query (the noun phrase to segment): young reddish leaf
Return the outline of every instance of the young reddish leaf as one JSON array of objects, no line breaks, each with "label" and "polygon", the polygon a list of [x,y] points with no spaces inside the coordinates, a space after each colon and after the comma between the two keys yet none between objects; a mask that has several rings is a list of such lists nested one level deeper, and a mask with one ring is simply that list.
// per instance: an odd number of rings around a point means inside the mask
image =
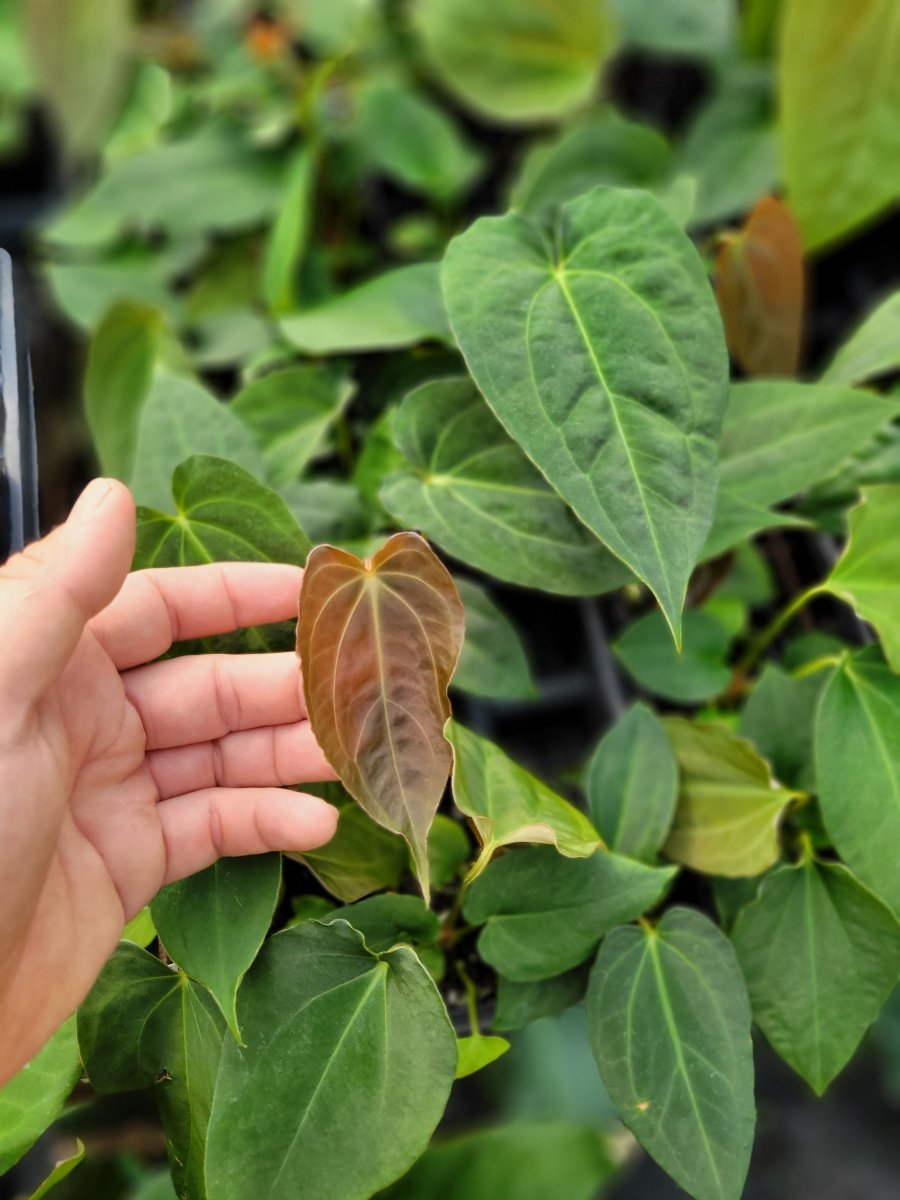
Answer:
[{"label": "young reddish leaf", "polygon": [[328,760],[362,808],[380,825],[403,836],[410,846],[423,891],[428,896],[427,835],[450,772],[451,751],[442,731],[451,711],[446,691],[463,642],[464,610],[451,576],[419,534],[403,533],[393,535],[373,558],[363,560],[331,546],[317,546],[309,556],[301,593],[297,643],[312,728]]},{"label": "young reddish leaf", "polygon": [[796,373],[800,352],[804,298],[804,276],[800,235],[788,208],[776,198],[765,197],[756,204],[740,232],[723,240],[716,262],[717,296],[724,323],[729,351],[750,376],[792,376]]}]

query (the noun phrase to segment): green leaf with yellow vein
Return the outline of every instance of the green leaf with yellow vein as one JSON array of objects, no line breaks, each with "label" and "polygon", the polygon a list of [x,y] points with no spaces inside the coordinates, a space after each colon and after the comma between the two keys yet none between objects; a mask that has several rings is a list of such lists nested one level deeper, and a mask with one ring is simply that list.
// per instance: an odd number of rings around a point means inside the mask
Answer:
[{"label": "green leaf with yellow vein", "polygon": [[781,787],[773,780],[769,766],[747,741],[736,737],[724,726],[668,717],[663,723],[676,754],[680,772],[680,786],[675,818],[664,849],[666,856],[704,873],[729,877],[759,875],[779,858],[778,828],[787,807],[799,793]]},{"label": "green leaf with yellow vein", "polygon": [[870,485],[862,489],[860,503],[851,510],[849,517],[849,538],[846,548],[825,584],[826,588],[851,605],[859,615],[875,627],[890,667],[900,673],[900,557],[897,540],[900,529],[900,484]]},{"label": "green leaf with yellow vein", "polygon": [[451,325],[478,386],[504,426],[582,521],[655,592],[678,641],[686,584],[704,544],[714,514],[719,432],[727,397],[727,358],[721,324],[702,261],[692,243],[650,193],[599,187],[562,207],[553,235],[518,214],[482,218],[451,243],[444,260],[443,283]]},{"label": "green leaf with yellow vein", "polygon": [[803,863],[774,872],[763,881],[758,898],[740,912],[731,936],[746,981],[754,1017],[777,1053],[820,1094],[844,1067],[900,977],[900,923],[888,907],[858,882],[844,865],[807,858]]},{"label": "green leaf with yellow vein", "polygon": [[621,1118],[642,1145],[694,1200],[740,1200],[747,1171],[755,1126],[750,1008],[742,975],[731,944],[706,916],[683,907],[669,910],[656,928],[619,927],[605,938],[592,971],[587,1000],[591,1044],[604,1083]]},{"label": "green leaf with yellow vein", "polygon": [[884,663],[875,647],[845,660],[828,683],[821,698],[816,721],[816,769],[822,815],[829,835],[842,859],[866,885],[900,915],[900,678]]},{"label": "green leaf with yellow vein", "polygon": [[471,880],[484,871],[497,847],[515,843],[552,844],[563,856],[575,858],[589,857],[602,844],[596,830],[584,814],[504,754],[500,748],[455,722],[448,723],[445,733],[453,748],[453,794],[456,805],[470,819],[481,844],[481,854],[468,875]]},{"label": "green leaf with yellow vein", "polygon": [[404,837],[411,849],[424,895],[429,893],[428,832],[450,772],[451,752],[442,730],[450,714],[447,689],[463,643],[464,611],[451,576],[424,540],[415,533],[402,533],[392,536],[374,556],[364,560],[331,546],[317,546],[309,556],[302,586],[297,641],[311,726],[323,751],[351,795],[379,825]]}]

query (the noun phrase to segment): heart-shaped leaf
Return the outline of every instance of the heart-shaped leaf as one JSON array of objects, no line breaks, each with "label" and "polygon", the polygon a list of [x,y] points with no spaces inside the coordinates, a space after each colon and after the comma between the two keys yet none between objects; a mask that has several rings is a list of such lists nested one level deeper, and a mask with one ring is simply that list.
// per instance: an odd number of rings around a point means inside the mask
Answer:
[{"label": "heart-shaped leaf", "polygon": [[360,806],[383,827],[404,837],[412,850],[423,892],[428,895],[427,835],[450,772],[451,753],[442,731],[451,711],[446,691],[463,643],[464,611],[451,576],[421,536],[403,532],[390,538],[374,557],[364,560],[330,546],[316,547],[309,556],[301,593],[297,641],[311,726],[327,758]]},{"label": "heart-shaped leaf", "polygon": [[713,517],[719,433],[727,396],[727,358],[720,319],[702,261],[692,243],[650,193],[599,187],[562,207],[553,242],[541,227],[516,214],[481,219],[450,244],[444,261],[444,289],[452,327],[478,386],[500,420],[582,521],[654,590],[678,641],[686,583],[701,551]]},{"label": "heart-shaped leaf", "polygon": [[720,693],[728,686],[731,673],[725,661],[731,638],[726,628],[710,614],[691,609],[683,615],[683,643],[680,653],[674,646],[662,616],[658,611],[648,613],[632,623],[615,643],[613,648],[617,657],[628,672],[647,691],[685,704],[699,703]]}]

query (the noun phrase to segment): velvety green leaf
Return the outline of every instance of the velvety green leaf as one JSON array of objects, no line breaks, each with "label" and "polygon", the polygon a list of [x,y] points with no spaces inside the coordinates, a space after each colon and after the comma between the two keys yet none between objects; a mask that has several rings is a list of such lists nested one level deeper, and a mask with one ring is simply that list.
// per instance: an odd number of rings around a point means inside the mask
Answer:
[{"label": "velvety green leaf", "polygon": [[355,390],[348,376],[318,365],[303,365],[269,373],[250,383],[237,395],[228,407],[251,431],[263,455],[268,479],[275,485],[297,478],[314,458],[322,453],[329,428],[339,416]]},{"label": "velvety green leaf", "polygon": [[500,122],[528,122],[561,115],[588,99],[593,89],[602,60],[612,45],[611,26],[605,8],[591,0],[573,0],[549,6],[539,0],[493,0],[488,6],[477,0],[417,0],[413,15],[428,60],[444,86],[477,115]]},{"label": "velvety green leaf", "polygon": [[420,897],[394,894],[371,896],[354,904],[336,909],[323,919],[327,923],[336,920],[346,921],[364,937],[367,948],[374,953],[386,952],[401,943],[415,947],[437,945],[440,928],[437,916],[427,908]]},{"label": "velvety green leaf", "polygon": [[41,1200],[59,1183],[64,1179],[83,1161],[85,1154],[85,1148],[80,1139],[76,1139],[76,1148],[74,1153],[67,1158],[58,1162],[43,1183],[30,1195],[29,1200]]},{"label": "velvety green leaf", "polygon": [[631,574],[576,518],[504,430],[468,379],[456,378],[429,382],[406,396],[393,422],[393,435],[408,461],[406,470],[388,476],[380,493],[383,503],[402,524],[423,530],[453,557],[507,581],[562,594],[595,594],[613,589],[629,579]]},{"label": "velvety green leaf", "polygon": [[120,940],[130,941],[141,948],[147,948],[157,936],[155,927],[149,906],[147,906],[126,924]]},{"label": "velvety green leaf", "polygon": [[505,755],[500,748],[452,721],[445,730],[453,749],[453,794],[456,805],[470,820],[481,843],[481,853],[469,876],[473,879],[487,866],[495,850],[501,846],[521,842],[553,845],[565,857],[581,858],[591,856],[600,844],[599,836],[585,815]]},{"label": "velvety green leaf", "polygon": [[854,873],[900,915],[900,678],[885,665],[876,650],[870,649],[848,660],[836,671],[823,692],[816,723],[816,765],[822,814],[835,848]]},{"label": "velvety green leaf", "polygon": [[101,144],[126,96],[132,35],[132,15],[130,6],[117,0],[81,0],[74,8],[63,0],[31,0],[22,9],[25,46],[43,100],[48,106],[70,152],[76,156],[89,154]]},{"label": "velvety green leaf", "polygon": [[527,699],[537,695],[526,653],[515,627],[483,588],[464,578],[456,578],[456,584],[465,609],[465,639],[457,668],[452,681],[454,687],[473,694],[492,698]]},{"label": "velvety green leaf", "polygon": [[659,902],[677,872],[677,867],[653,868],[616,854],[600,851],[585,859],[565,859],[550,847],[535,847],[507,854],[496,861],[471,885],[463,908],[467,922],[485,925],[478,942],[480,956],[502,975],[516,982],[552,978],[582,963],[593,954],[602,938],[614,927],[637,918]]},{"label": "velvety green leaf", "polygon": [[369,428],[353,470],[352,479],[373,511],[381,511],[379,492],[385,478],[396,471],[403,470],[407,465],[407,460],[395,444],[392,432],[395,408],[387,407]]},{"label": "velvety green leaf", "polygon": [[774,1048],[820,1095],[847,1063],[900,977],[900,921],[842,865],[809,859],[799,866],[780,869],[765,879],[757,900],[741,912],[731,936],[744,974],[755,1019]]},{"label": "velvety green leaf", "polygon": [[163,510],[169,501],[173,473],[180,463],[194,455],[210,455],[229,460],[252,475],[263,476],[263,461],[252,436],[242,422],[200,385],[190,380],[160,373],[152,385],[141,410],[130,486],[138,504]]},{"label": "velvety green leaf", "polygon": [[722,486],[717,493],[715,517],[701,555],[703,561],[717,556],[761,532],[778,527],[803,527],[809,525],[808,521],[789,512],[774,512],[764,505],[752,502]]},{"label": "velvety green leaf", "polygon": [[713,876],[708,878],[711,888],[716,914],[724,930],[729,931],[740,913],[746,906],[756,899],[763,876],[727,878]]},{"label": "velvety green leaf", "polygon": [[770,763],[777,778],[786,785],[807,792],[816,791],[813,757],[813,740],[815,711],[824,680],[822,673],[796,680],[775,663],[767,663],[753,689],[742,712],[738,729],[740,736],[749,739]]},{"label": "velvety green leaf", "polygon": [[255,958],[269,929],[278,899],[281,880],[280,855],[271,854],[237,858],[223,858],[202,872],[163,888],[150,907],[158,934],[169,956],[181,969],[211,991],[237,1041],[241,1040],[236,1013],[236,997],[241,981]]},{"label": "velvety green leaf", "polygon": [[307,247],[312,219],[313,195],[318,158],[315,147],[305,143],[296,153],[289,172],[281,206],[267,241],[263,267],[263,294],[271,312],[277,315],[292,311],[298,305],[297,282],[300,267]]},{"label": "velvety green leaf", "polygon": [[754,504],[767,505],[782,501],[832,472],[855,449],[865,443],[900,410],[900,401],[895,397],[887,397],[839,386],[778,381],[742,382],[733,386],[722,433],[721,482],[727,492]]},{"label": "velvety green leaf", "polygon": [[224,1022],[208,992],[195,986],[184,973],[172,970],[144,950],[123,941],[106,964],[77,1015],[78,1046],[90,1082],[98,1092],[116,1092],[150,1088],[166,1129],[171,1167],[179,1195],[206,1196],[204,1161],[207,1129],[224,1035]]},{"label": "velvety green leaf", "polygon": [[586,963],[557,976],[537,981],[513,981],[501,975],[497,978],[496,1010],[491,1027],[501,1032],[519,1029],[546,1016],[555,1016],[581,1001],[587,988],[588,965]]},{"label": "velvety green leaf", "polygon": [[386,350],[434,340],[449,341],[449,331],[440,290],[438,265],[430,263],[418,263],[413,265],[395,268],[340,295],[327,299],[316,306],[284,317],[281,322],[282,333],[289,342],[307,354],[317,355]]},{"label": "velvety green leaf", "polygon": [[99,324],[113,305],[126,301],[161,310],[172,320],[181,318],[180,302],[168,290],[169,271],[163,256],[146,247],[120,250],[95,262],[52,262],[45,264],[44,273],[58,307],[75,326],[91,331]]},{"label": "velvety green leaf", "polygon": [[157,310],[129,302],[121,302],[109,311],[94,335],[90,347],[84,389],[85,411],[95,450],[103,472],[125,481],[131,477],[141,409],[151,387],[161,328],[160,316]]},{"label": "velvety green leaf", "polygon": [[379,1196],[379,1200],[484,1200],[547,1200],[551,1197],[563,1197],[567,1200],[594,1200],[602,1183],[616,1170],[603,1135],[596,1129],[559,1122],[518,1121],[436,1142],[397,1185]]},{"label": "velvety green leaf", "polygon": [[678,718],[668,718],[663,722],[676,754],[680,770],[680,790],[674,823],[664,849],[668,857],[704,873],[729,877],[758,875],[772,865],[779,856],[778,828],[787,806],[798,794],[781,787],[772,779],[769,767],[748,742],[734,736],[723,725],[694,722]]},{"label": "velvety green leaf", "polygon": [[900,292],[895,292],[874,309],[842,344],[822,376],[823,380],[836,384],[855,384],[900,370]]},{"label": "velvety green leaf", "polygon": [[777,188],[780,178],[779,147],[774,118],[774,104],[768,66],[737,66],[730,64],[712,98],[703,106],[689,128],[675,161],[674,170],[697,179],[697,190],[691,224],[699,226],[712,224],[745,212],[759,199]]},{"label": "velvety green leaf", "polygon": [[814,487],[801,501],[802,509],[810,513],[819,527],[835,536],[843,539],[846,534],[846,509],[858,501],[860,490],[869,484],[900,483],[900,425],[892,424],[879,431],[872,439],[843,462],[833,475]]},{"label": "velvety green leaf", "polygon": [[355,485],[328,478],[289,481],[279,487],[278,492],[313,544],[327,543],[347,549],[357,549],[360,542],[370,535],[373,523],[372,514]]},{"label": "velvety green leaf", "polygon": [[346,903],[351,903],[373,892],[398,886],[407,864],[407,847],[400,837],[381,828],[361,809],[351,802],[340,807],[337,833],[324,847],[301,855],[289,855],[306,865],[329,892]]},{"label": "velvety green leaf", "polygon": [[674,646],[662,613],[657,611],[648,613],[632,623],[612,646],[616,656],[631,676],[646,690],[663,697],[685,703],[699,703],[717,695],[727,687],[731,673],[725,662],[731,637],[721,623],[705,612],[690,609],[683,617],[683,642],[680,654]]},{"label": "velvety green leaf", "polygon": [[13,1166],[57,1117],[80,1075],[81,1068],[76,1041],[74,1018],[69,1018],[31,1061],[0,1089],[0,1176]]},{"label": "velvety green leaf", "polygon": [[309,550],[309,541],[279,497],[234,463],[200,454],[176,466],[172,481],[175,515],[139,508],[135,567],[187,565],[218,561],[268,561],[304,564]]},{"label": "velvety green leaf", "polygon": [[842,0],[787,0],[783,17],[779,61],[785,173],[789,200],[809,248],[817,249],[873,217],[900,194],[900,126],[896,120],[900,105],[900,14],[893,0],[860,0],[849,6]]},{"label": "velvety green leaf", "polygon": [[900,672],[900,556],[897,551],[897,539],[900,528],[900,484],[885,484],[862,488],[860,503],[850,512],[848,544],[824,586],[852,606],[860,616],[871,623],[878,633],[886,658],[894,671]]},{"label": "velvety green leaf", "polygon": [[430,876],[433,887],[443,887],[458,881],[472,852],[472,843],[466,831],[458,821],[442,813],[437,813],[430,831],[428,849]]},{"label": "velvety green leaf", "polygon": [[527,213],[538,213],[569,201],[600,185],[651,187],[660,180],[669,153],[666,139],[652,127],[627,120],[610,108],[586,116],[551,140],[537,143],[528,153],[510,195],[511,207]]},{"label": "velvety green leaf", "polygon": [[738,962],[727,939],[705,916],[687,908],[670,909],[655,929],[619,928],[605,939],[592,973],[587,1002],[592,1047],[605,1085],[623,1122],[669,1175],[696,1200],[740,1200],[748,1167],[755,1123],[750,1007]]},{"label": "velvety green leaf", "polygon": [[685,55],[691,57],[718,56],[731,49],[735,40],[737,11],[734,0],[668,0],[663,5],[654,0],[610,0],[610,6],[618,21],[622,35],[627,44],[664,55]]},{"label": "velvety green leaf", "polygon": [[563,207],[553,246],[539,228],[517,214],[480,219],[449,246],[444,265],[444,288],[453,329],[477,383],[505,427],[586,525],[654,590],[677,637],[687,581],[705,541],[714,512],[717,447],[726,394],[727,361],[721,325],[703,265],[691,242],[650,194],[601,187]]},{"label": "velvety green leaf", "polygon": [[457,1039],[459,1057],[456,1073],[456,1079],[465,1078],[483,1069],[503,1056],[510,1048],[510,1043],[504,1038],[491,1035],[474,1034]]},{"label": "velvety green leaf", "polygon": [[482,156],[468,146],[457,128],[445,111],[414,90],[387,81],[374,81],[363,90],[354,134],[362,154],[387,175],[400,184],[431,197],[439,204],[448,202],[471,186],[483,166]]},{"label": "velvety green leaf", "polygon": [[295,1200],[300,1186],[305,1200],[364,1200],[402,1174],[423,1151],[446,1105],[457,1063],[456,1039],[436,987],[412,951],[404,946],[378,956],[367,951],[360,935],[343,922],[324,925],[308,921],[270,939],[240,993],[239,1016],[248,1046],[243,1050],[232,1044],[224,1052],[210,1126],[207,1167],[211,1196],[260,1195],[272,1200]]},{"label": "velvety green leaf", "polygon": [[429,893],[427,834],[450,775],[451,753],[442,731],[451,713],[447,690],[463,641],[464,611],[452,578],[425,540],[412,532],[393,535],[376,554],[363,560],[331,546],[318,546],[309,555],[302,585],[297,640],[310,723],[323,752],[348,791],[374,820],[389,831],[401,834],[410,846],[425,897]]},{"label": "velvety green leaf", "polygon": [[677,763],[666,732],[656,715],[642,703],[636,703],[620,717],[599,743],[589,763],[586,784],[591,816],[606,845],[613,851],[653,864],[666,838],[674,816],[678,785]]}]

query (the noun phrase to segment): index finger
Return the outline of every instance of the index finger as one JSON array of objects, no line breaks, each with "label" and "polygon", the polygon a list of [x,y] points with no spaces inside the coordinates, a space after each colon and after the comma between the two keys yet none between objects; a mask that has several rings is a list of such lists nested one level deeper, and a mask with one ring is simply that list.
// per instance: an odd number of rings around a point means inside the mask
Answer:
[{"label": "index finger", "polygon": [[115,599],[88,625],[120,671],[155,659],[178,641],[226,633],[242,628],[296,617],[303,569],[287,564],[241,562],[140,570],[129,575]]}]

